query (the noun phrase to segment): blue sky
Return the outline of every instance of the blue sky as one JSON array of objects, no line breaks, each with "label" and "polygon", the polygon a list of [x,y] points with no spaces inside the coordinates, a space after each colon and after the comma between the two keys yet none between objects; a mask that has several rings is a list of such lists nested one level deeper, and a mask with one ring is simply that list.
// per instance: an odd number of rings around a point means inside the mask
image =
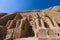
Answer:
[{"label": "blue sky", "polygon": [[52,6],[56,6],[60,5],[60,0],[0,0],[0,12],[13,12],[18,11],[31,10],[39,10],[48,8]]}]

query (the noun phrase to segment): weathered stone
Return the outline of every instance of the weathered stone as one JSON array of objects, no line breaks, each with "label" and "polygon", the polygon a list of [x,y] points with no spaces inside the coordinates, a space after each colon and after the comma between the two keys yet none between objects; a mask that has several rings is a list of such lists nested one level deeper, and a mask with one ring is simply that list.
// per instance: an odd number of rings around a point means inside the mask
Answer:
[{"label": "weathered stone", "polygon": [[[28,37],[34,37],[35,39],[33,40],[60,40],[60,26],[59,28],[60,24],[60,17],[59,19],[60,15],[60,10],[58,8],[60,7],[56,8],[57,7],[53,8],[55,7],[44,10],[40,11],[34,11],[36,10],[32,11],[20,12],[15,12],[11,14],[2,15],[0,18],[0,26],[1,24],[0,31],[0,39],[4,40],[2,39],[7,40],[12,40],[20,38],[28,38],[26,37],[30,38]],[[55,15],[57,15],[58,13],[58,16]],[[54,15],[52,15],[53,13]],[[0,15],[1,15],[1,14],[0,13]],[[59,23],[59,24],[58,25],[58,23]]]},{"label": "weathered stone", "polygon": [[7,32],[7,28],[3,26],[0,26],[0,40],[3,40],[5,37]]},{"label": "weathered stone", "polygon": [[3,40],[9,40],[13,39],[13,30],[15,29],[8,29],[7,31],[6,38]]}]

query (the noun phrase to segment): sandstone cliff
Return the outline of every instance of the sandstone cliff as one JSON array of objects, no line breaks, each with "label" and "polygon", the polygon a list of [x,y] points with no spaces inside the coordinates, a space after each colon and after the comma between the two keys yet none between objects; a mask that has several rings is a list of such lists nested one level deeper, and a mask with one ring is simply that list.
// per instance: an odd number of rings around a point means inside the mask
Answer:
[{"label": "sandstone cliff", "polygon": [[[56,40],[60,40],[60,6],[54,6],[56,7],[52,7],[44,10],[34,10],[30,11],[18,12],[14,12],[9,14],[5,14],[4,12],[4,14],[0,14],[0,40]],[[24,38],[25,39],[23,39],[23,38]],[[28,38],[29,38],[30,39],[28,39]]]}]

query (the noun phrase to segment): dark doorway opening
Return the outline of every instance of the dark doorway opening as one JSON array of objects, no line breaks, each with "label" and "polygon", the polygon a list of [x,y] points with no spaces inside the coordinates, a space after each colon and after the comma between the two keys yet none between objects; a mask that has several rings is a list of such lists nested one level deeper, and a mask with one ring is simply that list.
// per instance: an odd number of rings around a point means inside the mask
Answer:
[{"label": "dark doorway opening", "polygon": [[58,23],[59,28],[60,27],[60,23]]},{"label": "dark doorway opening", "polygon": [[26,37],[33,37],[34,36],[34,32],[31,25],[30,27],[29,25],[29,30],[26,35],[28,36]]},{"label": "dark doorway opening", "polygon": [[[24,33],[26,34],[20,38],[22,38],[33,37],[34,37],[34,30],[33,32],[32,26],[26,26],[28,27],[26,31],[28,32]],[[29,31],[27,31],[27,30],[28,30]]]},{"label": "dark doorway opening", "polygon": [[45,22],[44,21],[45,28],[49,28],[49,25]]}]

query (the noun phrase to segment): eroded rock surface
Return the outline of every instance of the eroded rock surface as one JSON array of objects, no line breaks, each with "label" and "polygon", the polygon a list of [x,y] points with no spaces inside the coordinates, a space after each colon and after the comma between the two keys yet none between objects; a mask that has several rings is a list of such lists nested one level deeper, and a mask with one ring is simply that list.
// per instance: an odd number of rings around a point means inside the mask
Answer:
[{"label": "eroded rock surface", "polygon": [[[56,8],[58,7],[52,7],[52,8],[40,11],[41,10],[36,11],[38,10],[27,11],[23,12],[16,12],[9,14],[4,15],[1,17],[0,18],[0,39],[3,40],[31,40],[29,39],[34,40],[60,40],[60,17],[59,19],[60,15],[60,13],[59,15],[60,11],[58,10],[60,7]],[[56,12],[56,10],[57,10],[57,11]]]}]

